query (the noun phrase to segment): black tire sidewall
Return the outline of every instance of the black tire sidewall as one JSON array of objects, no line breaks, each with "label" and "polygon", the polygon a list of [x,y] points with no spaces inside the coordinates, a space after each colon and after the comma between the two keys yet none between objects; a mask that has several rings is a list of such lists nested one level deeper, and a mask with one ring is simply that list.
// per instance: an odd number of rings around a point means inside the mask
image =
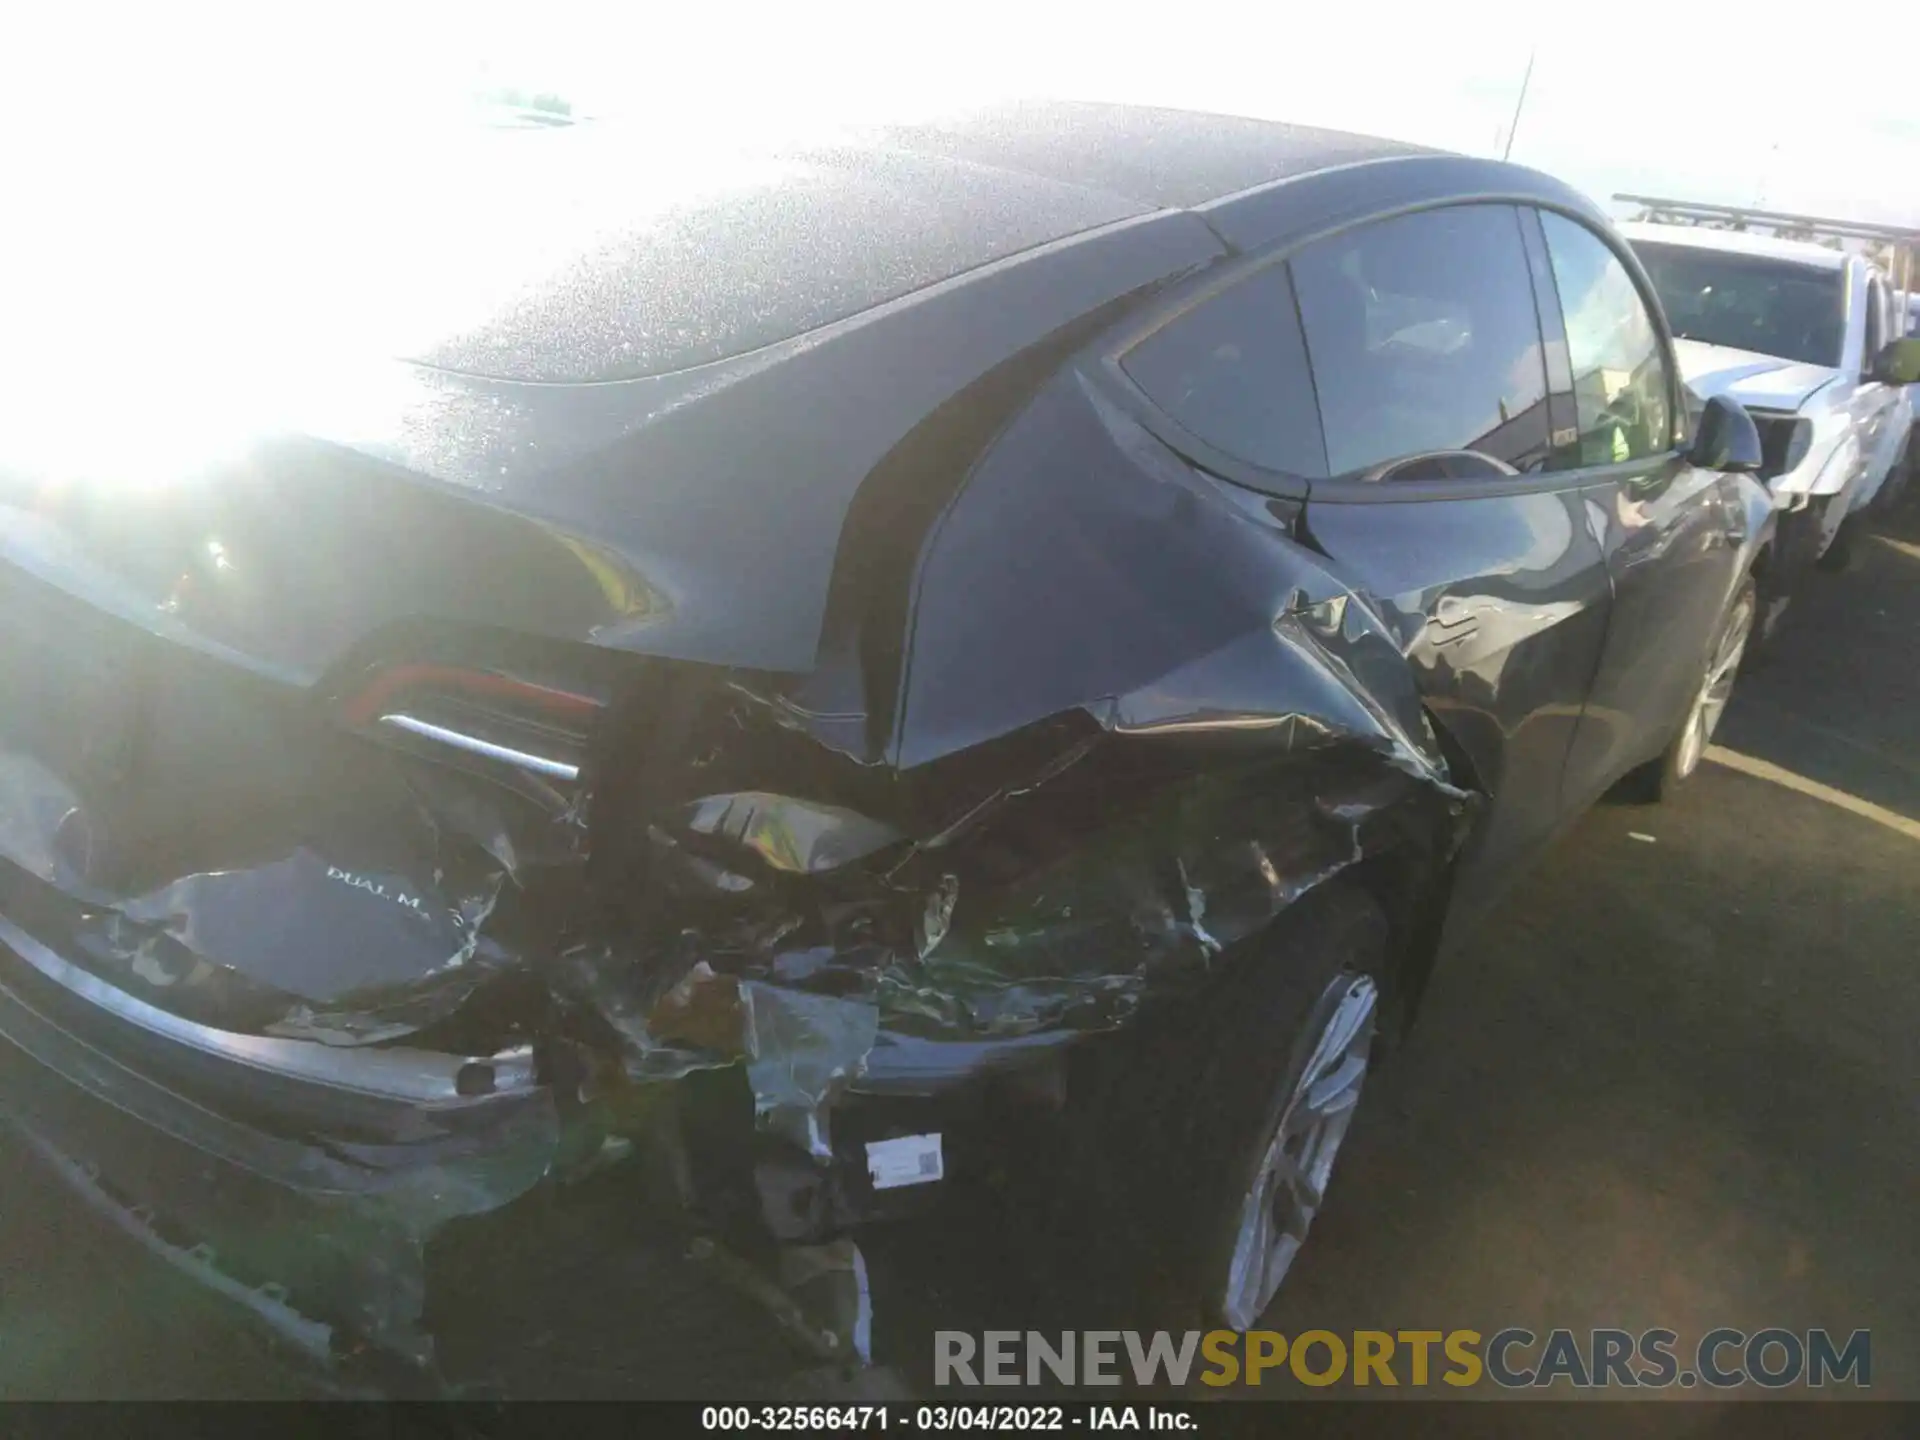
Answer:
[{"label": "black tire sidewall", "polygon": [[[1757,584],[1749,575],[1735,591],[1713,635],[1702,664],[1702,681],[1714,660],[1734,618],[1744,603],[1750,612],[1747,646],[1751,651],[1761,622]],[[1705,762],[1705,744],[1700,759],[1690,774],[1680,775],[1678,764],[1687,729],[1692,723],[1694,702],[1690,701],[1681,725],[1662,758],[1659,774],[1658,798],[1663,799],[1688,782]],[[1707,745],[1711,744],[1713,737],[1708,736]]]},{"label": "black tire sidewall", "polygon": [[1208,1000],[1209,1022],[1190,1038],[1202,1051],[1186,1129],[1170,1155],[1168,1181],[1177,1178],[1179,1197],[1167,1217],[1176,1227],[1175,1263],[1166,1274],[1177,1293],[1166,1295],[1158,1309],[1211,1324],[1221,1322],[1221,1304],[1244,1201],[1304,1068],[1354,975],[1369,975],[1383,990],[1374,1025],[1385,1009],[1384,976],[1390,934],[1384,912],[1358,885],[1345,885],[1303,904],[1307,912],[1282,917]]}]

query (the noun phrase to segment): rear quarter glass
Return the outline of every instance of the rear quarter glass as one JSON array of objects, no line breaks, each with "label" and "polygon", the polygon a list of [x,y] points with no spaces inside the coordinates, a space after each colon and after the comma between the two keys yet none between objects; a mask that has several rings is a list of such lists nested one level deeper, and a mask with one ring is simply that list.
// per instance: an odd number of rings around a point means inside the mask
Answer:
[{"label": "rear quarter glass", "polygon": [[1121,358],[1122,369],[1165,413],[1198,438],[1226,453],[1270,470],[1297,475],[1325,473],[1319,418],[1287,267],[1271,264],[1172,319]]}]

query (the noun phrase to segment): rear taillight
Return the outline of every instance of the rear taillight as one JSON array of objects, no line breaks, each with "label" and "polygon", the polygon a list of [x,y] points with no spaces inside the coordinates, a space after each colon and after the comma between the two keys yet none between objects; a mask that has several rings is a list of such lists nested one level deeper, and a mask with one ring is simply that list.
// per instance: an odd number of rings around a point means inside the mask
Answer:
[{"label": "rear taillight", "polygon": [[446,760],[461,760],[487,767],[502,767],[568,785],[579,780],[593,726],[605,704],[600,698],[490,670],[431,664],[400,664],[378,670],[339,705],[340,718],[354,728]]}]

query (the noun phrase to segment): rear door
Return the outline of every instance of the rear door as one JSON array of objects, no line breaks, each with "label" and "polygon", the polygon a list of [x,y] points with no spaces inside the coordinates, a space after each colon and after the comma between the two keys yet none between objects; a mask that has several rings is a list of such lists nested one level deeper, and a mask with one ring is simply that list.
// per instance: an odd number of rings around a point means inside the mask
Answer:
[{"label": "rear door", "polygon": [[1493,897],[1559,824],[1563,765],[1601,654],[1610,595],[1607,569],[1585,512],[1580,480],[1550,468],[1556,417],[1520,212],[1506,205],[1470,203],[1367,223],[1312,243],[1290,263],[1325,437],[1327,476],[1312,483],[1306,517],[1312,540],[1394,614],[1445,744],[1491,798],[1458,875],[1455,912],[1462,920]]},{"label": "rear door", "polygon": [[1570,393],[1575,426],[1554,449],[1550,467],[1575,480],[1583,524],[1604,554],[1613,589],[1612,614],[1597,674],[1569,757],[1562,801],[1571,810],[1589,803],[1631,767],[1660,754],[1684,716],[1702,677],[1706,650],[1736,578],[1740,516],[1727,476],[1694,467],[1685,459],[1677,371],[1643,283],[1611,241],[1576,219],[1549,212],[1526,214],[1530,243],[1543,242],[1549,263],[1542,307],[1556,364],[1564,353],[1567,368],[1552,378],[1555,393]]}]

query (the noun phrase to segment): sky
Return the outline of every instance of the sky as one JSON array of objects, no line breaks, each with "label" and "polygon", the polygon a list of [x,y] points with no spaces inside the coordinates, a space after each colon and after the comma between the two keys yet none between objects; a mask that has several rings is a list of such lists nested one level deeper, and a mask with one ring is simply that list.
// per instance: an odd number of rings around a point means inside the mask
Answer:
[{"label": "sky", "polygon": [[663,5],[601,0],[332,0],[326,4],[89,5],[79,0],[14,16],[0,78],[14,104],[9,164],[72,178],[76,162],[109,166],[130,154],[177,169],[203,153],[208,165],[283,174],[355,128],[377,135],[483,83],[562,93],[587,110],[641,115],[669,125],[760,124],[815,110],[929,108],[1018,94],[1136,101],[1328,125],[1489,155],[1506,149],[1529,56],[1534,68],[1510,157],[1552,172],[1603,201],[1620,189],[1920,226],[1920,118],[1913,53],[1845,24],[1793,25],[1789,43],[1764,9],[1678,0],[1637,7],[1452,0],[1445,7],[1387,3],[1182,6],[1126,0],[977,0],[937,6],[845,0]]},{"label": "sky", "polygon": [[[1636,7],[1501,0],[1180,6],[1161,0],[967,0],[935,7],[906,0],[709,0],[665,6],[638,0],[249,0],[171,0],[163,5],[64,0],[11,13],[0,63],[10,122],[0,133],[0,328],[7,445],[116,474],[139,463],[158,472],[258,423],[288,396],[325,389],[327,346],[364,343],[369,326],[436,321],[431,294],[382,257],[409,241],[441,258],[451,294],[468,255],[454,211],[477,204],[488,233],[512,231],[538,246],[552,209],[502,206],[498,151],[475,140],[473,96],[489,87],[555,93],[647,140],[635,171],[706,166],[736,137],[794,136],[816,122],[913,116],[1020,95],[1154,104],[1322,125],[1517,160],[1556,174],[1604,203],[1619,190],[1920,226],[1920,123],[1911,53],[1832,23],[1781,28],[1760,11],[1676,0]],[[123,383],[126,424],[99,426],[94,385],[104,368]],[[560,173],[545,174],[546,206],[593,207]]]},{"label": "sky", "polygon": [[[935,7],[906,0],[708,0],[671,6],[624,0],[334,0],[310,4],[171,0],[162,6],[65,0],[13,13],[0,64],[11,124],[0,128],[0,325],[0,384],[90,373],[102,358],[183,374],[332,326],[344,345],[361,317],[419,309],[423,297],[378,269],[380,250],[435,229],[423,175],[487,206],[491,153],[440,159],[438,136],[469,145],[474,94],[489,87],[561,94],[582,113],[624,118],[648,140],[647,167],[697,167],[735,136],[793,135],[814,122],[927,113],[1019,95],[1137,102],[1298,121],[1515,159],[1553,173],[1605,203],[1620,190],[1920,226],[1920,119],[1911,64],[1896,48],[1877,55],[1842,24],[1780,28],[1749,11],[1679,0],[1638,7],[1452,0],[1444,7],[1392,3],[1171,5],[1165,0],[967,0]],[[543,214],[525,208],[484,218],[541,237]],[[330,259],[350,250],[372,253],[371,274]],[[217,392],[236,397],[264,368],[254,364]],[[69,445],[74,427],[46,411],[47,429]],[[457,267],[464,248],[452,239],[440,251]]]}]

